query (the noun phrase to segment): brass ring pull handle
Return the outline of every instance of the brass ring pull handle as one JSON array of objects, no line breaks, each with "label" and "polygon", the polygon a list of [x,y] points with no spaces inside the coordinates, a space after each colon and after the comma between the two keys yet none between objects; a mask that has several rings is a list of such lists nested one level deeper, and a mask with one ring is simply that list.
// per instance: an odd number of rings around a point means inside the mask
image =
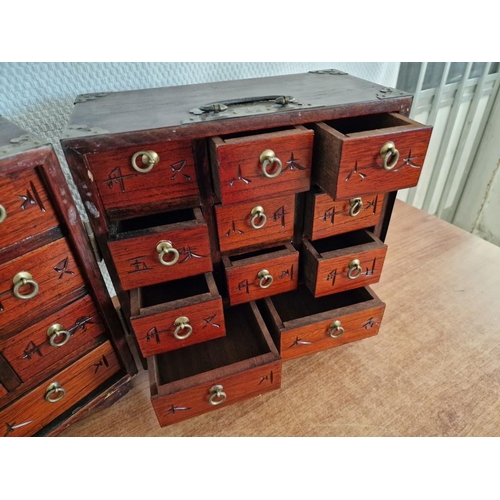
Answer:
[{"label": "brass ring pull handle", "polygon": [[341,325],[341,321],[337,320],[330,325],[328,334],[331,338],[335,339],[340,337],[344,334],[345,330],[344,329]]},{"label": "brass ring pull handle", "polygon": [[352,217],[355,217],[361,213],[363,206],[362,198],[354,198],[349,201],[350,205],[349,215]]},{"label": "brass ring pull handle", "polygon": [[[274,151],[267,149],[260,154],[259,160],[262,166],[262,170],[264,175],[268,178],[275,178],[281,174],[282,168],[282,163],[280,159],[275,155]],[[273,173],[268,173],[267,167],[274,164],[278,165],[276,169]]]},{"label": "brass ring pull handle", "polygon": [[[30,299],[36,296],[39,290],[38,284],[32,279],[32,275],[28,272],[24,271],[21,271],[14,276],[13,281],[14,285],[13,292],[14,296],[19,299],[26,300]],[[26,285],[32,285],[32,292],[25,294],[20,293],[20,288]]]},{"label": "brass ring pull handle", "polygon": [[63,399],[66,394],[66,390],[62,387],[60,383],[56,381],[50,384],[46,389],[45,396],[45,400],[50,403],[55,403]]},{"label": "brass ring pull handle", "polygon": [[[156,250],[158,253],[158,257],[161,264],[167,266],[171,266],[177,263],[179,259],[179,253],[177,249],[175,249],[170,241],[161,241],[156,245]],[[164,256],[169,254],[173,255],[172,256],[171,260],[167,261],[164,260]]]},{"label": "brass ring pull handle", "polygon": [[[192,333],[193,332],[193,328],[189,323],[189,318],[187,317],[180,317],[175,320],[174,324],[176,327],[174,331],[174,337],[179,340],[183,340],[188,338]],[[182,335],[178,333],[183,330],[184,330],[187,329],[187,332]]]},{"label": "brass ring pull handle", "polygon": [[[255,206],[251,211],[252,218],[251,219],[251,224],[254,229],[260,229],[264,227],[267,221],[267,217],[264,212],[264,208],[260,206]],[[262,219],[261,220],[260,224],[256,223],[258,219]]]},{"label": "brass ring pull handle", "polygon": [[[137,172],[142,173],[146,173],[150,172],[153,168],[155,166],[159,163],[160,159],[159,155],[154,151],[148,150],[146,151],[139,151],[134,154],[131,160],[131,165]],[[137,164],[137,159],[141,156],[142,167]]]},{"label": "brass ring pull handle", "polygon": [[355,259],[348,264],[348,268],[347,277],[352,280],[353,280],[359,277],[362,273],[362,268],[360,264],[360,260],[359,259]]},{"label": "brass ring pull handle", "polygon": [[5,220],[7,216],[7,212],[4,206],[0,205],[0,223],[1,223]]},{"label": "brass ring pull handle", "polygon": [[221,385],[214,385],[210,390],[210,394],[209,403],[214,406],[220,405],[226,401],[227,397],[225,392],[223,392],[223,386]]},{"label": "brass ring pull handle", "polygon": [[397,164],[399,160],[400,153],[396,148],[394,142],[390,141],[383,145],[380,151],[380,155],[383,161],[383,168],[388,171],[392,170]]},{"label": "brass ring pull handle", "polygon": [[274,280],[272,275],[270,274],[268,270],[264,269],[258,273],[258,277],[260,278],[259,284],[260,288],[264,289],[269,288],[272,284]]},{"label": "brass ring pull handle", "polygon": [[[47,335],[49,338],[49,342],[52,347],[61,347],[67,344],[71,337],[71,332],[64,330],[64,327],[60,324],[53,324],[47,331]],[[61,341],[57,341],[61,336],[63,337]]]}]

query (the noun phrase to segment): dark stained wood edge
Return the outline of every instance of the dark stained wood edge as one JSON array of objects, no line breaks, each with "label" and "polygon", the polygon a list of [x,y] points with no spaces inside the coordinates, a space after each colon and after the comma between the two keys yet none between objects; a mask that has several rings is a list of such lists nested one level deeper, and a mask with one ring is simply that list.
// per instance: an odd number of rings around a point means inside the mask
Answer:
[{"label": "dark stained wood edge", "polygon": [[184,125],[130,132],[61,139],[63,150],[70,148],[78,151],[82,154],[89,152],[100,152],[132,145],[139,145],[153,141],[192,139],[198,139],[210,136],[218,136],[249,131],[304,124],[336,119],[363,115],[396,112],[407,115],[411,106],[412,96],[406,96],[355,103],[350,103],[333,106],[325,106],[320,108],[297,110],[288,110],[270,115],[257,115],[239,118],[201,122],[190,125]]},{"label": "dark stained wood edge", "polygon": [[[9,392],[5,397],[7,397],[9,393],[15,390],[22,382],[10,365],[2,355],[0,352],[0,382]],[[3,402],[3,398],[0,398],[0,401]]]},{"label": "dark stained wood edge", "polygon": [[383,242],[385,242],[393,209],[397,195],[398,191],[392,191],[394,192],[385,193],[382,211],[381,210],[381,215],[377,224],[373,230],[373,234],[379,238]]},{"label": "dark stained wood edge", "polygon": [[110,339],[115,347],[122,365],[130,375],[138,372],[132,354],[126,341],[122,325],[113,305],[102,276],[94,257],[88,237],[66,182],[54,151],[51,149],[42,166],[42,171],[56,211],[60,218],[69,229],[67,236],[75,250],[75,257],[80,267],[84,270],[83,274],[90,284],[90,292],[99,308],[110,334]]}]

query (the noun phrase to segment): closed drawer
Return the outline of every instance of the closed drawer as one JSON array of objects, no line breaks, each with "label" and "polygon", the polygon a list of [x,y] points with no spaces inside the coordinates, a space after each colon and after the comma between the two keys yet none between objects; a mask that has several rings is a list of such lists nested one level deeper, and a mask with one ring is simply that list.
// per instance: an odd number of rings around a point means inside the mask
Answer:
[{"label": "closed drawer", "polygon": [[212,264],[207,226],[199,208],[194,208],[152,215],[121,221],[113,227],[113,232],[110,236],[109,249],[122,285],[125,290],[178,279],[211,271]]},{"label": "closed drawer", "polygon": [[60,239],[54,242],[39,248],[7,263],[0,266],[0,330],[2,335],[21,330],[38,318],[43,316],[68,302],[71,293],[84,286],[84,282],[71,251],[65,239]]},{"label": "closed drawer", "polygon": [[23,330],[19,333],[7,339],[0,342],[0,351],[22,381],[26,381],[35,375],[47,369],[62,358],[66,357],[68,362],[72,362],[72,354],[76,355],[76,350],[105,331],[100,317],[90,296],[85,297],[62,309],[58,312]]},{"label": "closed drawer", "polygon": [[343,201],[334,201],[330,196],[319,189],[315,188],[306,194],[306,205],[304,215],[304,236],[311,240],[315,240],[377,225],[381,215],[385,196],[380,194],[358,197]]},{"label": "closed drawer", "polygon": [[308,191],[310,184],[311,167],[314,132],[302,126],[297,126],[277,131],[223,136],[211,138],[209,143],[215,191],[223,205],[251,200],[258,200],[276,193]]},{"label": "closed drawer", "polygon": [[152,403],[161,427],[186,419],[280,388],[281,384],[281,359],[258,310],[254,302],[233,307],[225,311],[227,333],[226,337],[172,352],[148,358]]},{"label": "closed drawer", "polygon": [[223,336],[226,332],[223,312],[222,301],[211,273],[184,279],[137,289],[130,292],[131,302],[131,324],[141,352],[144,357],[174,350]]},{"label": "closed drawer", "polygon": [[70,408],[121,369],[118,360],[110,343],[106,342],[77,361],[41,384],[35,389],[0,412],[0,428],[5,436],[28,436],[32,435]]},{"label": "closed drawer", "polygon": [[361,288],[315,299],[302,284],[297,290],[264,299],[259,306],[267,325],[284,361],[363,339],[377,334],[384,314],[385,305],[374,293],[370,288]]},{"label": "closed drawer", "polygon": [[295,194],[271,198],[267,197],[259,201],[254,201],[228,206],[222,206],[218,205],[215,207],[219,242],[221,252],[227,252],[247,247],[255,247],[263,244],[267,246],[278,243],[292,240],[294,227]]},{"label": "closed drawer", "polygon": [[387,250],[387,246],[372,234],[364,230],[353,232],[311,242],[304,239],[303,252],[303,260],[305,283],[314,296],[318,297],[379,282]]},{"label": "closed drawer", "polygon": [[392,113],[342,119],[315,124],[315,143],[313,180],[335,200],[345,200],[355,197],[412,187],[417,184],[422,168],[430,139],[432,127],[423,125],[401,115]]},{"label": "closed drawer", "polygon": [[58,225],[58,220],[43,184],[35,171],[31,170],[24,170],[5,175],[0,175],[0,230],[1,250],[14,243],[44,232]]},{"label": "closed drawer", "polygon": [[298,276],[299,254],[290,243],[284,246],[231,257],[223,256],[223,262],[225,269],[230,304],[235,305],[292,290],[298,287]]},{"label": "closed drawer", "polygon": [[113,151],[86,155],[86,159],[91,171],[105,209],[108,210],[126,208],[147,204],[162,203],[166,200],[181,199],[199,195],[191,141],[176,141],[129,147]]}]

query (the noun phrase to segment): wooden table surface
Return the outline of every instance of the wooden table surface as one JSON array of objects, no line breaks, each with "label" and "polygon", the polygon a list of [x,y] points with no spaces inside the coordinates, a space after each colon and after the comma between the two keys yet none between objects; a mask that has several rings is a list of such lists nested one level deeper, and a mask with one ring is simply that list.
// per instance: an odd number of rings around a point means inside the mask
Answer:
[{"label": "wooden table surface", "polygon": [[133,389],[110,408],[100,411],[69,427],[61,436],[500,436],[500,248],[423,212],[397,201],[387,239],[389,247],[381,281],[372,287],[387,306],[379,334],[374,337],[302,358],[286,362],[283,366],[282,388],[278,391],[164,428],[160,428],[150,402],[147,372],[141,371],[133,381]]}]

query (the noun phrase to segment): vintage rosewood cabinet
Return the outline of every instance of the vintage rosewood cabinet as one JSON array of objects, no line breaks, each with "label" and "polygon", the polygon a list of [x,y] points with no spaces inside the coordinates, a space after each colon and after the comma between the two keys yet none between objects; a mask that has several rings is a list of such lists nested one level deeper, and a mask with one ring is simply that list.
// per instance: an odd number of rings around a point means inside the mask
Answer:
[{"label": "vintage rosewood cabinet", "polygon": [[90,410],[110,404],[127,391],[131,377],[137,370],[125,339],[124,330],[107,291],[90,246],[89,241],[52,147],[0,116],[0,436],[54,435]]},{"label": "vintage rosewood cabinet", "polygon": [[431,130],[409,119],[411,95],[332,70],[294,75],[125,92],[80,95],[61,143],[125,314],[150,373],[152,402],[161,425],[167,425],[280,387],[282,362],[378,334],[386,306],[368,286],[380,280],[387,248],[384,242],[397,189],[416,185],[422,168]]}]

